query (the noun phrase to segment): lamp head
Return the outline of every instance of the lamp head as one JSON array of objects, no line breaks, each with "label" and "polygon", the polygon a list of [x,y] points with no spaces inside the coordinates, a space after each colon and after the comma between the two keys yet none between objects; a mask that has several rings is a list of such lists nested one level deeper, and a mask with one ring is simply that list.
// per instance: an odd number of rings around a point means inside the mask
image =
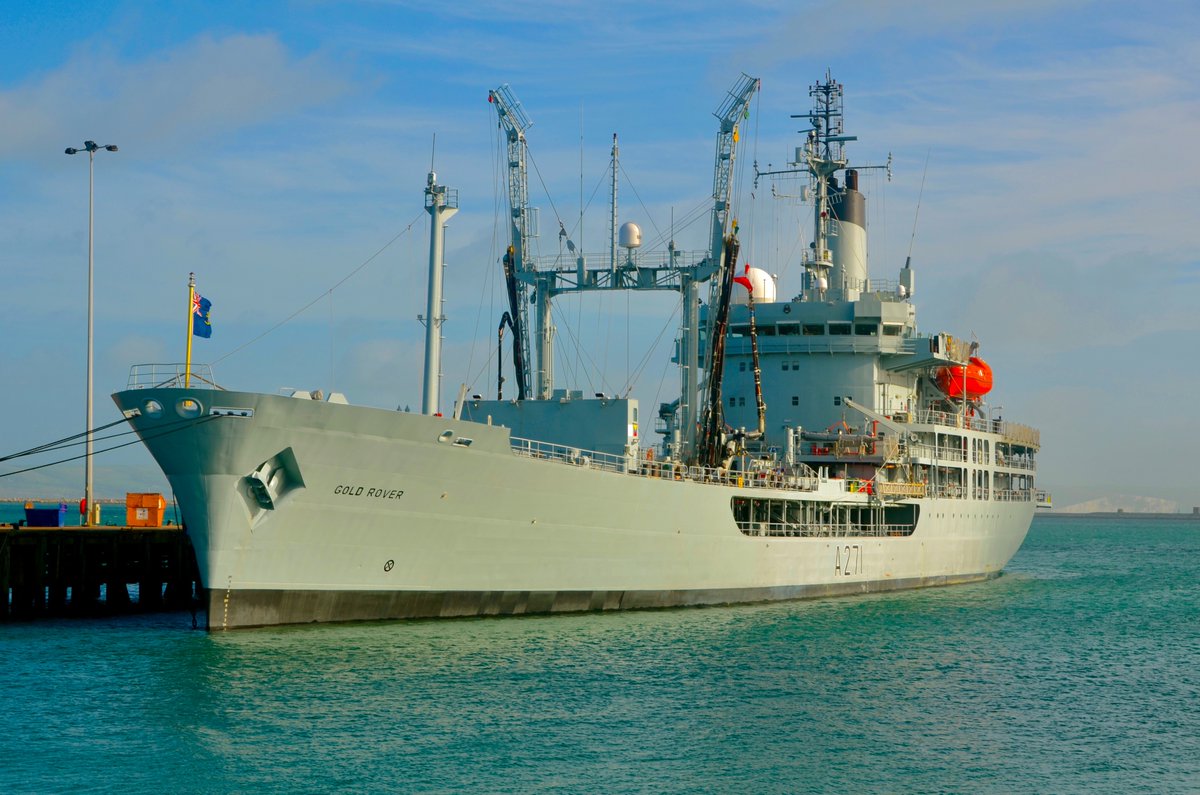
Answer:
[{"label": "lamp head", "polygon": [[69,155],[73,155],[77,153],[79,150],[72,148],[69,147],[65,149],[65,154]]},{"label": "lamp head", "polygon": [[94,141],[88,140],[84,142],[84,149],[89,152],[95,152],[99,147]]},{"label": "lamp head", "polygon": [[104,148],[108,151],[112,152],[116,152],[118,151],[118,147],[117,145],[113,145],[109,144],[111,145],[106,145]]}]

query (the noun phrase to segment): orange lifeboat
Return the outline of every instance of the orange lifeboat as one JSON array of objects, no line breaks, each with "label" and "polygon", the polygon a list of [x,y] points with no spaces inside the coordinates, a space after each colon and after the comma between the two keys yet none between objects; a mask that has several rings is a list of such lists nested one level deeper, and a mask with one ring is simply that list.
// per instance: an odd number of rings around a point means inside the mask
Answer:
[{"label": "orange lifeboat", "polygon": [[971,357],[967,366],[943,367],[936,372],[935,379],[940,389],[952,398],[961,398],[965,395],[968,400],[976,400],[989,392],[993,385],[993,375],[990,366],[981,358]]}]

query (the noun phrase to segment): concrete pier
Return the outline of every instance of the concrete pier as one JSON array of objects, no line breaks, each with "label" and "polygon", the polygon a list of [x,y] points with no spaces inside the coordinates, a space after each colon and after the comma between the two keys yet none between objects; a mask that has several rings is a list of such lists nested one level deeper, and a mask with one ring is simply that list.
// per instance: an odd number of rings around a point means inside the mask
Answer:
[{"label": "concrete pier", "polygon": [[200,588],[193,549],[185,532],[177,527],[69,527],[35,528],[0,525],[0,621],[26,620],[55,616],[88,616],[195,608],[200,602]]}]

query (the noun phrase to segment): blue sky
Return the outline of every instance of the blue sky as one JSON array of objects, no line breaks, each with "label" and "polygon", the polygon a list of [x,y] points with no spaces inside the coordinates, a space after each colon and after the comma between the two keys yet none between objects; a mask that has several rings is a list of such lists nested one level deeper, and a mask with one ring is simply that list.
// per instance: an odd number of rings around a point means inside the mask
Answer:
[{"label": "blue sky", "polygon": [[[130,364],[182,359],[187,273],[213,302],[214,336],[197,342],[196,360],[213,362],[222,385],[252,390],[333,387],[360,404],[419,407],[428,228],[421,195],[432,154],[442,182],[459,189],[462,211],[449,223],[446,382],[489,393],[495,322],[502,308],[496,260],[504,240],[497,129],[486,91],[509,82],[531,117],[531,200],[541,208],[542,253],[554,253],[559,218],[588,251],[603,249],[608,189],[603,183],[613,131],[621,135],[621,220],[637,220],[654,239],[703,205],[711,187],[715,107],[742,70],[764,81],[741,140],[742,164],[784,162],[811,84],[828,69],[845,85],[851,159],[862,164],[896,158],[893,183],[869,176],[872,276],[894,278],[909,248],[923,173],[925,181],[913,250],[921,328],[978,337],[998,380],[993,397],[1007,418],[1042,428],[1041,480],[1060,505],[1120,493],[1200,504],[1193,397],[1199,390],[1200,286],[1195,208],[1200,205],[1199,9],[1189,2],[1163,2],[1146,11],[1126,2],[603,3],[520,1],[492,4],[381,2],[7,3],[0,24],[0,344],[0,456],[83,428],[88,164],[62,151],[89,139],[121,146],[96,158],[96,422],[117,418],[107,394],[124,386]],[[580,388],[621,391],[646,357],[632,392],[649,409],[672,398],[678,376],[667,362],[675,297],[664,294],[560,303],[558,373]],[[749,261],[780,275],[783,296],[799,290],[794,203],[754,190],[741,174],[738,211]],[[98,458],[96,488],[104,496],[166,487],[147,455],[133,448]],[[79,495],[83,467],[67,465],[0,481],[0,495]],[[683,248],[703,247],[703,222],[674,230]],[[314,299],[312,307],[269,335],[242,347]],[[382,249],[382,253],[336,289],[332,287]]]}]

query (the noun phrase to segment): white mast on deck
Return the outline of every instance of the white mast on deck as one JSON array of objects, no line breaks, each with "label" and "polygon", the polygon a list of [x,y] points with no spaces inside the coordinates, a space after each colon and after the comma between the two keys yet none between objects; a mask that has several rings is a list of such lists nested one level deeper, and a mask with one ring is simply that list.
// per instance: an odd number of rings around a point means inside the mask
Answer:
[{"label": "white mast on deck", "polygon": [[426,334],[422,414],[431,415],[439,413],[441,328],[445,318],[442,312],[442,297],[444,237],[444,223],[458,211],[457,190],[438,185],[436,172],[430,171],[425,192],[425,206],[431,216],[431,229],[427,312],[425,318]]}]

